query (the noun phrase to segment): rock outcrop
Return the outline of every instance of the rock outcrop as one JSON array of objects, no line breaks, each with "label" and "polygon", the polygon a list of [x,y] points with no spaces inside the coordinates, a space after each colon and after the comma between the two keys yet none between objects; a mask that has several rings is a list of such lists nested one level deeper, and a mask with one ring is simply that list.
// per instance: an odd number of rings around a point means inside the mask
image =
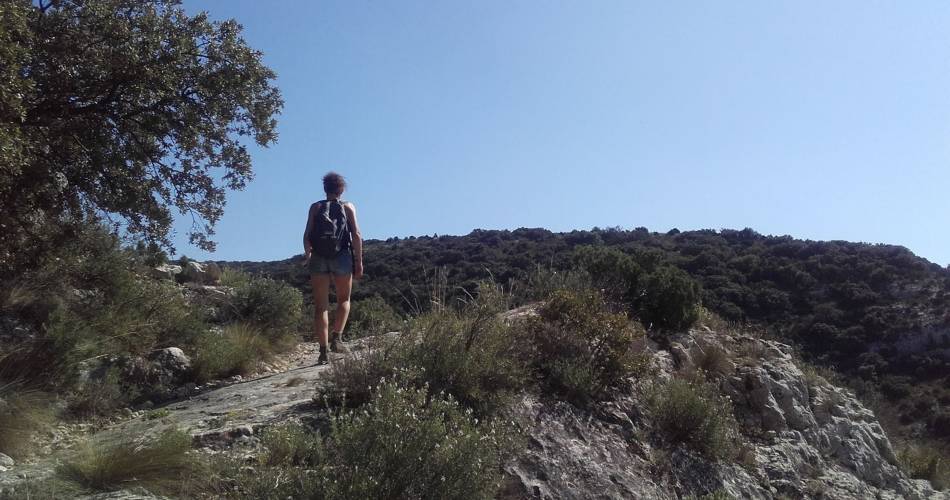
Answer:
[{"label": "rock outcrop", "polygon": [[[831,499],[950,499],[948,493],[934,491],[926,481],[909,479],[898,467],[893,447],[874,415],[853,394],[798,366],[788,345],[745,335],[726,335],[703,329],[672,338],[665,349],[647,341],[642,347],[652,362],[652,373],[630,383],[611,400],[583,409],[531,393],[522,395],[513,410],[527,430],[526,446],[505,464],[507,479],[501,498],[626,498],[667,499],[700,498],[713,493],[746,499],[826,498]],[[263,426],[313,416],[321,407],[311,399],[328,366],[315,366],[316,345],[303,344],[287,370],[250,379],[234,378],[222,386],[199,388],[187,398],[165,405],[158,417],[139,410],[101,432],[118,436],[143,435],[174,427],[191,433],[194,446],[218,451],[253,449]],[[647,404],[648,385],[688,374],[699,374],[731,398],[745,441],[741,458],[716,461],[683,446],[675,446],[657,439],[657,426]],[[174,348],[154,352],[143,360],[169,380],[190,369],[187,357]],[[21,481],[37,480],[52,473],[52,464],[18,465],[0,473],[0,491]],[[354,357],[373,349],[371,339],[361,339],[352,343]],[[150,498],[146,492],[130,492],[93,498]],[[521,310],[512,318],[530,313]]]},{"label": "rock outcrop", "polygon": [[[929,499],[950,498],[947,493],[934,491],[926,481],[909,479],[898,467],[893,448],[876,417],[853,394],[797,367],[790,346],[746,335],[721,335],[708,330],[696,330],[672,340],[669,349],[648,348],[656,371],[653,380],[666,380],[684,372],[701,370],[732,399],[748,444],[741,464],[712,461],[684,448],[663,449],[650,443],[651,423],[638,389],[589,410],[581,410],[562,402],[543,402],[528,396],[518,404],[518,413],[530,424],[528,449],[505,467],[511,478],[507,496],[535,498],[668,498],[699,497],[716,492],[738,498]],[[630,381],[635,388],[646,381]]]},{"label": "rock outcrop", "polygon": [[219,283],[221,278],[222,272],[221,268],[214,262],[198,263],[190,260],[184,267],[179,275],[178,279],[183,281],[209,285],[214,285]]}]

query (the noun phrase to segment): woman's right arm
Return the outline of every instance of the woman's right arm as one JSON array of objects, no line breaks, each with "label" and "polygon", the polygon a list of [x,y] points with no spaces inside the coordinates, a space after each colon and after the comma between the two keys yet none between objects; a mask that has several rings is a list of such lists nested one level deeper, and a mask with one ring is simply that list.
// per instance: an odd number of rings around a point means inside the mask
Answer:
[{"label": "woman's right arm", "polygon": [[310,233],[311,233],[315,210],[318,203],[313,203],[309,209],[307,221],[303,238],[304,254],[305,258],[309,260],[312,250],[310,240]]}]

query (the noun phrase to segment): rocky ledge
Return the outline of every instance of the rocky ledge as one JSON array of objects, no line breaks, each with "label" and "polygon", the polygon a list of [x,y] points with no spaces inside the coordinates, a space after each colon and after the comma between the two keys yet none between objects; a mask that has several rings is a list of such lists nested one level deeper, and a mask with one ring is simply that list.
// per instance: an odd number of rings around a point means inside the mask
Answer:
[{"label": "rocky ledge", "polygon": [[[849,391],[833,385],[813,373],[806,373],[796,364],[790,346],[748,335],[725,335],[702,328],[674,338],[664,350],[653,344],[645,347],[654,368],[648,380],[630,380],[630,389],[611,402],[601,403],[591,410],[581,410],[563,402],[542,401],[527,395],[518,403],[518,411],[529,424],[528,448],[505,467],[509,477],[506,498],[696,498],[715,493],[737,498],[922,499],[949,499],[949,494],[933,490],[928,482],[908,478],[898,467],[893,447],[874,414]],[[713,461],[683,447],[671,449],[650,445],[654,428],[644,400],[645,387],[703,367],[707,377],[732,399],[747,445],[741,464]]]}]

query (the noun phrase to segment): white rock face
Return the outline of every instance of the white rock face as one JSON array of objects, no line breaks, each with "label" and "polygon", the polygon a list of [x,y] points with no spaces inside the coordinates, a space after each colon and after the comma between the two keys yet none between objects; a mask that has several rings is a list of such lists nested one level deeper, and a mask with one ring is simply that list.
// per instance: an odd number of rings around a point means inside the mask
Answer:
[{"label": "white rock face", "polygon": [[199,263],[190,260],[181,272],[182,276],[185,281],[209,285],[219,284],[222,272],[219,266],[213,262]]},{"label": "white rock face", "polygon": [[152,268],[149,272],[150,276],[157,279],[175,279],[175,276],[182,272],[182,267],[177,265],[168,264],[164,264]]},{"label": "white rock face", "polygon": [[168,380],[175,381],[179,381],[185,378],[192,368],[192,364],[190,359],[180,348],[174,347],[169,347],[154,352],[149,355],[149,360],[153,362],[156,370],[160,371],[160,375]]},{"label": "white rock face", "polygon": [[934,491],[927,481],[910,479],[899,470],[893,448],[873,413],[850,393],[815,376],[806,376],[794,362],[790,346],[749,336],[728,336],[705,330],[674,338],[668,351],[652,348],[653,380],[669,380],[677,370],[704,369],[733,402],[741,428],[748,436],[748,458],[743,465],[711,461],[686,449],[651,449],[649,436],[654,432],[637,390],[585,412],[565,403],[542,403],[528,396],[517,406],[523,418],[531,424],[528,449],[506,466],[511,494],[539,498],[669,498],[699,497],[717,491],[739,498],[920,499],[949,499],[948,493]]}]

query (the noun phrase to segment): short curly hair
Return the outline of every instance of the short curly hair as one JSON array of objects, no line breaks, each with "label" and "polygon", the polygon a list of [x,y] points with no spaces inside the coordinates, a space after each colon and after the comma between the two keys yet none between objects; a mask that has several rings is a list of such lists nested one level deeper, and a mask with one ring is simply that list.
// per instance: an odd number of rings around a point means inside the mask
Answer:
[{"label": "short curly hair", "polygon": [[338,195],[342,193],[346,186],[346,182],[343,176],[335,172],[331,171],[326,174],[323,178],[323,184],[324,190],[327,195]]}]

